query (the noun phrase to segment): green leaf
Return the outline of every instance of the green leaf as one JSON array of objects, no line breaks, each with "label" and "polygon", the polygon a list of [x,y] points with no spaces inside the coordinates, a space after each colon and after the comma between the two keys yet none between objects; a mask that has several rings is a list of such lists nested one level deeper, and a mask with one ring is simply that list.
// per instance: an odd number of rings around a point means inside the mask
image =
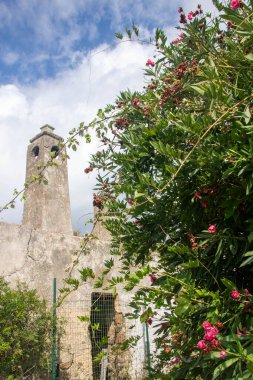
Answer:
[{"label": "green leaf", "polygon": [[97,115],[100,119],[104,119],[105,115],[102,109],[99,109],[97,113]]},{"label": "green leaf", "polygon": [[88,267],[84,268],[83,267],[80,271],[79,269],[80,276],[82,281],[86,282],[89,278],[95,278],[95,275],[92,269]]},{"label": "green leaf", "polygon": [[152,307],[148,307],[146,311],[145,311],[140,317],[141,324],[142,323],[146,322],[146,321],[148,318],[153,316],[153,312],[151,308]]},{"label": "green leaf", "polygon": [[186,269],[199,267],[199,265],[200,265],[198,260],[190,260],[189,262],[182,264],[182,268]]},{"label": "green leaf", "polygon": [[127,34],[129,39],[131,39],[132,35],[132,33],[130,29],[126,28],[126,30],[125,30]]},{"label": "green leaf", "polygon": [[112,268],[114,264],[114,261],[111,257],[109,260],[105,260],[104,264],[106,268],[111,269]]},{"label": "green leaf", "polygon": [[249,60],[253,61],[253,53],[250,53],[246,55],[245,58]]},{"label": "green leaf", "polygon": [[236,285],[230,280],[226,279],[227,278],[222,278],[221,280],[222,282],[225,286],[227,288],[230,290],[232,290],[237,289]]},{"label": "green leaf", "polygon": [[215,379],[226,369],[237,362],[240,359],[238,358],[232,358],[230,359],[229,359],[222,363],[216,367],[213,373],[213,380]]},{"label": "green leaf", "polygon": [[133,22],[132,24],[132,28],[134,32],[137,37],[139,36],[139,30]]},{"label": "green leaf", "polygon": [[249,243],[250,242],[252,242],[253,240],[253,230],[248,236]]},{"label": "green leaf", "polygon": [[117,33],[117,31],[115,34],[116,38],[117,38],[121,40],[123,39],[123,35],[121,33]]},{"label": "green leaf", "polygon": [[251,354],[247,356],[246,359],[247,360],[251,362],[253,362],[253,354]]},{"label": "green leaf", "polygon": [[218,245],[217,251],[216,251],[214,263],[216,264],[219,260],[223,250],[223,243],[224,243],[222,239],[221,239]]},{"label": "green leaf", "polygon": [[219,341],[220,340],[222,342],[232,342],[239,341],[239,339],[237,335],[235,334],[231,334],[233,335],[229,335],[222,337],[224,336],[220,337]]},{"label": "green leaf", "polygon": [[247,363],[247,368],[250,373],[253,374],[253,363]]},{"label": "green leaf", "polygon": [[248,257],[245,261],[244,260],[240,266],[241,267],[245,266],[251,263],[252,261],[253,263],[253,251],[249,251],[242,256],[244,257]]},{"label": "green leaf", "polygon": [[78,319],[82,322],[90,322],[90,317],[88,316],[78,316]]},{"label": "green leaf", "polygon": [[251,118],[251,113],[249,107],[250,106],[247,106],[243,114],[244,116],[245,123],[248,124]]},{"label": "green leaf", "polygon": [[96,362],[101,362],[104,357],[107,356],[107,352],[105,351],[101,351],[94,357],[93,361]]},{"label": "green leaf", "polygon": [[137,193],[134,195],[134,199],[136,199],[145,195],[145,193]]},{"label": "green leaf", "polygon": [[189,309],[191,305],[189,300],[185,299],[181,299],[183,300],[178,300],[178,305],[175,309],[174,312],[177,316],[181,316],[182,315]]},{"label": "green leaf", "polygon": [[204,95],[205,91],[201,86],[197,85],[191,85],[190,87],[194,90],[201,95]]}]

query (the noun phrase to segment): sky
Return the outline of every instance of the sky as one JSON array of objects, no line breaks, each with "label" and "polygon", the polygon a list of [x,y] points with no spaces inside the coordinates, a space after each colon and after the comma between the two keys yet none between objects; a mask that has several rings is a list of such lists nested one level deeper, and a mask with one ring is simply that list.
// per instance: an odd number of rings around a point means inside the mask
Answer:
[{"label": "sky", "polygon": [[[41,126],[48,124],[54,126],[56,134],[66,138],[69,131],[83,122],[87,123],[95,117],[98,109],[114,101],[118,93],[127,89],[134,90],[141,90],[144,84],[144,72],[146,60],[154,55],[153,47],[148,44],[141,44],[137,42],[121,42],[115,38],[115,32],[122,32],[134,22],[139,28],[144,39],[152,35],[157,27],[165,30],[169,40],[173,40],[179,33],[177,29],[179,16],[177,10],[179,6],[183,7],[186,13],[197,8],[197,4],[201,3],[204,11],[215,13],[211,0],[196,1],[191,0],[68,0],[0,0],[0,179],[0,207],[11,199],[14,189],[21,189],[25,179],[26,152],[29,140],[39,132]],[[94,139],[91,144],[81,143],[77,152],[70,152],[70,159],[68,163],[71,207],[73,228],[82,232],[85,228],[85,221],[91,216],[93,188],[95,184],[95,174],[84,175],[83,169],[88,166],[89,155],[97,150],[99,143]],[[23,203],[17,201],[15,209],[6,210],[0,214],[0,221],[21,224]]]}]

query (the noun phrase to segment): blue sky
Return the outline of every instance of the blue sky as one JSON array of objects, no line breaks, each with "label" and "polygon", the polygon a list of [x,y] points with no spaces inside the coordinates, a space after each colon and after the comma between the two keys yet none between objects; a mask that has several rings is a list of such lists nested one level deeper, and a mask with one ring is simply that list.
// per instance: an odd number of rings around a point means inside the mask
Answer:
[{"label": "blue sky", "polygon": [[[67,68],[73,68],[81,62],[82,57],[97,46],[105,43],[110,45],[115,42],[114,33],[123,30],[133,22],[150,33],[157,27],[176,26],[178,17],[177,7],[185,1],[178,1],[122,0],[37,0],[1,0],[0,5],[0,15],[1,19],[0,26],[1,52],[0,71],[1,83],[17,82],[30,83],[39,78],[53,77],[60,71]],[[204,7],[209,9],[211,1],[204,1]],[[197,1],[188,1],[187,9]]]},{"label": "blue sky", "polygon": [[[156,27],[164,28],[170,40],[174,39],[179,32],[174,27],[178,25],[178,7],[183,6],[186,12],[195,10],[199,1],[194,0],[55,0],[0,0],[0,149],[1,153],[0,168],[0,206],[9,200],[13,189],[22,187],[25,175],[26,148],[30,138],[37,134],[41,125],[50,124],[56,128],[55,132],[65,138],[68,132],[82,121],[87,122],[95,117],[97,109],[113,101],[120,90],[128,89],[141,89],[144,83],[143,72],[146,60],[153,57],[154,51],[152,46],[135,43],[120,43],[115,37],[114,32],[121,32],[133,22],[140,28],[142,35],[146,38],[152,35]],[[71,155],[69,163],[69,174],[73,224],[75,229],[83,230],[84,215],[92,211],[92,190],[95,180],[94,175],[84,176],[83,170],[87,165],[90,153],[97,149],[97,143],[95,139],[90,145],[81,144],[77,153]],[[16,209],[0,214],[0,221],[20,223],[22,216],[22,204],[18,203]],[[211,0],[201,1],[204,11],[214,11]]]},{"label": "blue sky", "polygon": [[[112,44],[114,40],[114,33],[125,26],[129,26],[133,20],[149,30],[153,29],[159,21],[159,27],[164,24],[164,17],[160,20],[151,12],[149,16],[142,13],[144,2],[120,1],[89,1],[85,0],[69,1],[50,1],[46,0],[40,1],[25,1],[21,0],[13,1],[9,0],[0,2],[1,24],[0,30],[1,46],[1,62],[0,71],[2,83],[19,81],[25,83],[30,83],[38,78],[43,78],[55,76],[61,70],[78,65],[85,53],[104,43]],[[167,23],[171,23],[171,15],[167,6],[162,14],[166,19]]]}]

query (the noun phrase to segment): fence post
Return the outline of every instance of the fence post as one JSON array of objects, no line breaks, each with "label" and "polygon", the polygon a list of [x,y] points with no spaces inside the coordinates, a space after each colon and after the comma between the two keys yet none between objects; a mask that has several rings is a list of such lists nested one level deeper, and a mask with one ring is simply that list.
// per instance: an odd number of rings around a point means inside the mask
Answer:
[{"label": "fence post", "polygon": [[57,330],[56,323],[56,278],[54,278],[53,281],[53,315],[52,342],[52,380],[56,380],[56,369],[57,365],[56,361],[57,357],[56,352],[57,348],[56,347],[56,328]]},{"label": "fence post", "polygon": [[150,343],[148,327],[147,321],[145,324],[146,336],[146,343],[147,357],[147,361],[148,373],[150,377],[151,375],[151,362],[150,347]]}]

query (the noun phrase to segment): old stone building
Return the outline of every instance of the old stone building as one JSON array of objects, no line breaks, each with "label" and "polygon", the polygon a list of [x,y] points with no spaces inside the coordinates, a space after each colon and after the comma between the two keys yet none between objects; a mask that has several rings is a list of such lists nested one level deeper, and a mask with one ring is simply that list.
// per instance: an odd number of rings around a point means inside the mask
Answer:
[{"label": "old stone building", "polygon": [[[50,301],[52,297],[52,288],[53,278],[57,278],[57,285],[58,289],[63,286],[67,268],[71,267],[80,249],[81,238],[73,235],[71,219],[68,184],[67,161],[60,158],[58,145],[63,139],[55,134],[52,126],[46,125],[41,128],[41,132],[31,139],[27,152],[26,179],[38,173],[38,165],[48,160],[53,154],[58,167],[49,167],[45,169],[44,175],[48,183],[34,183],[28,187],[24,204],[23,221],[21,225],[0,222],[0,275],[5,277],[14,287],[17,281],[26,282],[31,288],[35,288],[42,297]],[[88,281],[76,291],[72,293],[58,310],[58,316],[65,320],[65,330],[58,353],[58,357],[61,379],[77,380],[106,379],[141,379],[145,377],[146,355],[146,346],[144,328],[139,322],[134,325],[124,316],[129,310],[128,303],[130,295],[122,292],[115,299],[108,293],[98,289],[94,291],[92,281]],[[90,247],[90,255],[80,257],[79,268],[87,266],[91,267],[96,274],[102,271],[104,259],[108,259],[108,252],[111,238],[99,223],[94,232],[98,238],[93,241]],[[88,315],[100,324],[108,338],[105,348],[109,355],[98,365],[93,363],[93,357],[97,353],[91,333],[89,322],[81,322],[78,316]],[[141,337],[135,348],[127,352],[118,354],[112,349],[113,345],[121,342],[130,337],[137,335]],[[105,308],[103,321],[96,313],[98,302]],[[74,270],[78,273],[78,267]]]}]

